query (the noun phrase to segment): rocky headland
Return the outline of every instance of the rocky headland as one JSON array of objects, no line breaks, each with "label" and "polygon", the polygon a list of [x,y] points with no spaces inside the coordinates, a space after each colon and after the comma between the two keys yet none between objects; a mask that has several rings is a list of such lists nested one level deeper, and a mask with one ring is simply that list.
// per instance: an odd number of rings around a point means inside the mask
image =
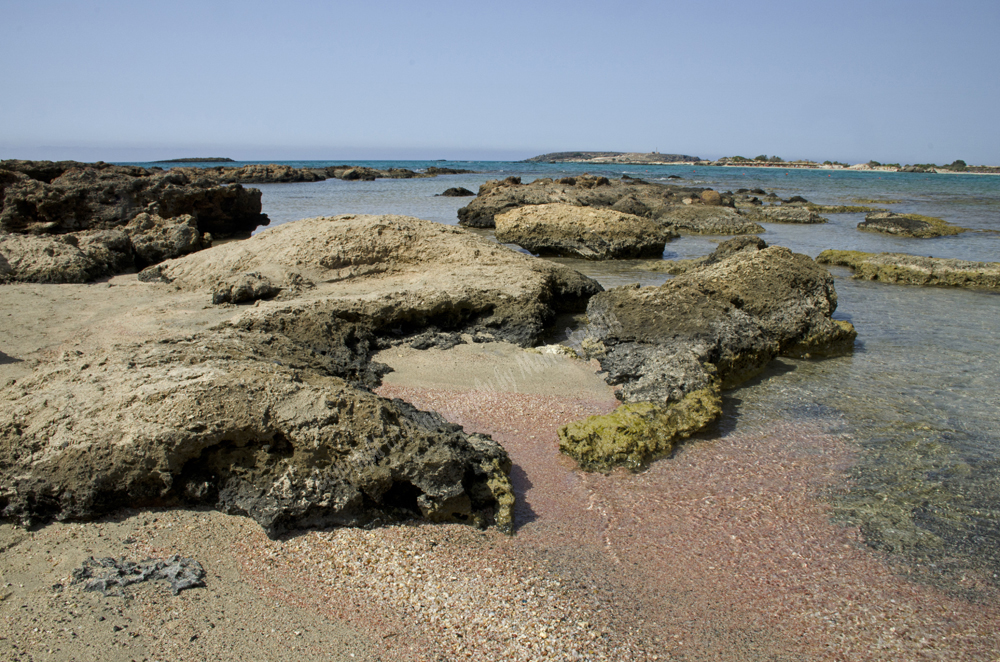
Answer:
[{"label": "rocky headland", "polygon": [[857,251],[825,250],[816,259],[819,263],[850,267],[853,271],[855,278],[891,283],[902,284],[1000,290],[1000,262],[977,262],[953,259],[927,257],[896,253],[869,253]]},{"label": "rocky headland", "polygon": [[677,154],[662,154],[658,152],[644,153],[598,152],[577,152],[565,152],[549,153],[526,159],[525,162],[537,162],[554,163],[577,162],[600,164],[605,163],[632,164],[687,164],[696,163],[702,161],[699,157]]}]

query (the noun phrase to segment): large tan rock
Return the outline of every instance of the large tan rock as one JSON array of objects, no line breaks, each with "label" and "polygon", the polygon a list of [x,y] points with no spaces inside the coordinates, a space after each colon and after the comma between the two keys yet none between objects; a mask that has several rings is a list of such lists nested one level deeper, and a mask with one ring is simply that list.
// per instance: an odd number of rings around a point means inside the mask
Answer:
[{"label": "large tan rock", "polygon": [[[42,352],[0,386],[0,514],[23,522],[91,518],[122,507],[201,505],[252,516],[273,535],[290,528],[337,525],[367,525],[413,517],[511,528],[512,499],[507,453],[488,437],[467,434],[438,416],[370,393],[387,367],[371,360],[375,351],[403,343],[425,346],[475,339],[506,339],[529,345],[561,310],[581,309],[600,285],[567,268],[531,258],[459,229],[408,217],[340,216],[289,223],[246,240],[224,244],[150,267],[124,286],[71,286],[74,298],[93,295],[97,309],[126,288],[139,304],[101,320],[100,329],[86,327],[90,311],[66,332],[73,339],[88,339],[84,350],[53,355]],[[259,296],[250,306],[233,305]]]},{"label": "large tan rock", "polygon": [[[168,341],[147,342],[82,357],[72,355],[43,366],[29,377],[0,390],[0,506],[3,516],[29,524],[50,519],[87,519],[121,507],[203,505],[255,518],[271,536],[293,528],[372,524],[412,517],[510,528],[513,497],[507,476],[511,465],[503,448],[485,436],[467,435],[435,414],[420,412],[400,402],[390,402],[315,368],[303,349],[277,339],[229,330]],[[276,353],[269,345],[285,345]]]},{"label": "large tan rock", "polygon": [[497,241],[517,244],[535,254],[598,260],[636,258],[661,256],[667,241],[679,235],[649,219],[609,209],[597,209],[558,203],[515,208],[495,217]]}]

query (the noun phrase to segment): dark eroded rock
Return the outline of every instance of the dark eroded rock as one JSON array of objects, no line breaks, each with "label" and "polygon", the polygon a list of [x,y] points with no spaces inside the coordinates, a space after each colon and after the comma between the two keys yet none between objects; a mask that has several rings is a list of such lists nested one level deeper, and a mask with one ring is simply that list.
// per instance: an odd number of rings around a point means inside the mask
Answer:
[{"label": "dark eroded rock", "polygon": [[603,467],[623,460],[632,468],[669,451],[673,442],[697,430],[695,423],[705,424],[718,414],[720,389],[731,388],[760,373],[775,356],[830,356],[851,351],[856,333],[849,323],[830,319],[837,305],[832,276],[809,258],[780,247],[761,248],[747,243],[722,247],[718,260],[708,260],[659,287],[619,287],[592,297],[587,310],[591,333],[583,347],[600,361],[610,383],[621,385],[620,396],[626,403],[648,403],[656,409],[643,409],[642,417],[660,422],[676,421],[677,430],[662,429],[655,443],[641,441],[640,437],[623,431],[617,420],[590,419],[585,427],[565,427],[560,431],[561,447],[585,466]]},{"label": "dark eroded rock", "polygon": [[72,574],[72,584],[85,583],[84,590],[101,592],[105,596],[122,595],[124,589],[131,585],[149,581],[165,581],[169,583],[173,595],[177,595],[183,590],[205,586],[205,572],[201,564],[193,559],[174,555],[166,559],[148,559],[137,563],[123,558],[119,559],[107,557],[99,559],[92,557],[85,560],[80,568],[75,569]]},{"label": "dark eroded rock", "polygon": [[182,172],[158,172],[140,168],[100,164],[0,161],[0,191],[3,201],[0,210],[0,231],[9,236],[3,240],[4,258],[11,267],[7,280],[45,282],[84,282],[134,269],[209,246],[213,237],[220,238],[249,235],[252,230],[269,222],[261,212],[261,192],[238,185],[221,186],[204,178],[194,180]]},{"label": "dark eroded rock", "polygon": [[453,187],[447,189],[439,195],[441,196],[446,197],[468,197],[475,196],[475,193],[463,187]]},{"label": "dark eroded rock", "polygon": [[55,361],[0,392],[7,415],[0,422],[0,504],[3,516],[27,523],[56,519],[89,519],[124,506],[205,505],[254,518],[272,536],[293,528],[367,525],[412,517],[510,528],[513,497],[507,476],[511,463],[502,448],[487,437],[469,435],[437,415],[419,411],[400,401],[388,401],[317,369],[304,347],[284,342],[281,354],[268,349],[270,343],[252,333],[224,331],[171,342],[148,342],[105,353]]}]

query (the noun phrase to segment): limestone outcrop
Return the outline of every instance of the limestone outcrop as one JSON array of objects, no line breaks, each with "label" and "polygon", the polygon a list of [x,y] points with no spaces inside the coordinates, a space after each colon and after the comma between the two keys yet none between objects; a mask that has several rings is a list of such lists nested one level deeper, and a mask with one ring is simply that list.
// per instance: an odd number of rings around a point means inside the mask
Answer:
[{"label": "limestone outcrop", "polygon": [[468,435],[435,414],[418,411],[400,401],[387,401],[316,368],[304,349],[286,344],[281,354],[267,351],[266,339],[231,330],[162,342],[146,342],[120,350],[56,361],[0,391],[4,415],[0,421],[0,514],[26,524],[54,519],[89,519],[121,507],[200,505],[254,518],[272,537],[292,528],[369,525],[411,517],[509,527],[513,498],[507,477],[511,464],[503,448],[484,436]]},{"label": "limestone outcrop", "polygon": [[824,250],[815,260],[820,263],[851,267],[855,278],[898,284],[955,287],[978,289],[1000,290],[1000,262],[979,262],[918,256],[898,253],[868,253],[855,251]]},{"label": "limestone outcrop", "polygon": [[[653,219],[662,215],[664,211],[683,204],[706,205],[702,195],[707,189],[652,183],[626,176],[619,180],[587,175],[557,179],[541,178],[524,185],[518,177],[510,177],[502,181],[492,180],[481,185],[477,197],[466,206],[458,210],[459,224],[471,227],[491,228],[495,226],[494,216],[522,206],[556,203],[613,210]],[[708,195],[712,205],[733,206],[732,196],[719,195],[718,199]]]},{"label": "limestone outcrop", "polygon": [[596,209],[559,203],[516,208],[495,217],[497,239],[502,242],[516,244],[535,254],[547,256],[574,257],[593,260],[639,258],[661,256],[668,241],[679,236],[662,225],[649,219],[609,209]]},{"label": "limestone outcrop", "polygon": [[210,246],[213,239],[247,235],[254,229],[270,221],[261,211],[261,192],[238,185],[219,186],[209,181],[194,180],[180,172],[162,173],[135,167],[59,162],[4,161],[0,163],[0,254],[9,267],[0,277],[10,281],[59,282],[85,282],[145,266]]},{"label": "limestone outcrop", "polygon": [[[760,248],[752,242],[723,246],[717,260],[710,259],[659,287],[622,286],[592,297],[587,310],[590,334],[583,344],[588,353],[599,360],[610,384],[621,385],[620,396],[625,403],[649,403],[657,409],[642,409],[641,416],[652,421],[676,420],[676,429],[660,432],[657,443],[644,442],[634,435],[621,433],[617,422],[591,418],[585,425],[560,429],[561,448],[588,468],[606,468],[619,463],[636,470],[649,460],[669,452],[676,441],[703,427],[719,410],[719,390],[732,388],[758,374],[776,356],[811,357],[851,352],[856,333],[850,323],[831,319],[837,303],[832,276],[809,258],[780,247]],[[669,413],[677,406],[684,411]]]},{"label": "limestone outcrop", "polygon": [[[213,314],[213,327],[171,313],[160,327],[141,326],[125,339],[117,334],[87,353],[69,352],[42,361],[31,373],[0,386],[0,514],[25,523],[95,517],[122,507],[200,505],[252,516],[273,536],[291,528],[338,525],[371,525],[414,517],[511,529],[513,500],[506,452],[488,437],[466,433],[438,416],[370,393],[387,368],[371,360],[375,351],[401,343],[420,345],[504,339],[530,346],[560,311],[581,310],[601,286],[570,269],[526,256],[457,228],[403,216],[344,216],[292,222],[240,242],[232,242],[150,266],[131,287],[148,288],[153,308],[168,311],[179,296],[197,311],[197,320]],[[114,328],[130,324],[124,320],[108,322]]]},{"label": "limestone outcrop", "polygon": [[772,205],[756,207],[751,216],[757,220],[763,222],[798,224],[816,224],[829,222],[828,220],[809,207],[794,205],[785,204],[781,205]]},{"label": "limestone outcrop", "polygon": [[687,205],[682,204],[669,209],[664,210],[658,218],[660,222],[670,225],[679,232],[687,234],[723,235],[737,235],[762,233],[766,230],[760,225],[741,213],[729,207],[692,204]]}]

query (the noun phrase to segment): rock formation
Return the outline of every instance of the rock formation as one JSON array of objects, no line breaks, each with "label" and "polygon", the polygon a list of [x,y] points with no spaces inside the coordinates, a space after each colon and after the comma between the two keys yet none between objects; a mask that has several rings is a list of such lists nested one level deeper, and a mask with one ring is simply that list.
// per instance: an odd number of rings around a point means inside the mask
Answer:
[{"label": "rock formation", "polygon": [[663,210],[658,220],[671,226],[679,232],[690,234],[723,235],[732,235],[753,234],[765,232],[764,228],[743,214],[729,207],[715,206],[700,204],[682,204],[671,208]]},{"label": "rock formation", "polygon": [[475,193],[463,187],[453,187],[447,189],[439,195],[445,197],[472,197],[476,195]]},{"label": "rock formation", "polygon": [[660,224],[645,218],[622,212],[574,206],[561,203],[554,203],[516,208],[495,217],[497,239],[502,242],[516,244],[535,254],[599,260],[662,256],[667,241],[679,236]]},{"label": "rock formation", "polygon": [[882,253],[878,254],[852,251],[824,250],[815,260],[820,263],[851,267],[856,278],[901,284],[959,287],[978,289],[1000,290],[1000,262],[976,262],[953,259],[926,257],[895,253]]},{"label": "rock formation", "polygon": [[906,237],[919,238],[931,238],[959,234],[969,230],[952,225],[941,219],[913,214],[899,214],[892,212],[874,212],[866,215],[865,220],[857,225],[859,230],[876,232]]},{"label": "rock formation", "polygon": [[[620,396],[626,403],[649,404],[626,409],[615,418],[597,417],[560,429],[560,448],[578,460],[585,469],[605,469],[620,463],[635,470],[651,459],[669,453],[675,442],[704,427],[720,413],[719,390],[731,388],[758,374],[777,355],[803,357],[837,354],[851,351],[856,333],[849,323],[830,319],[837,305],[832,276],[807,257],[780,247],[761,248],[753,241],[720,246],[721,252],[660,287],[627,286],[613,289],[592,297],[587,309],[590,336],[583,344],[589,355],[598,358],[610,384],[621,384]],[[627,431],[637,416],[659,430],[655,438]]]},{"label": "rock formation", "polygon": [[221,186],[209,181],[196,181],[181,172],[156,173],[142,168],[68,162],[0,161],[0,255],[7,266],[5,280],[45,282],[84,282],[134,269],[210,246],[212,239],[246,235],[270,221],[261,211],[261,192],[236,185]]},{"label": "rock formation", "polygon": [[756,220],[763,222],[799,224],[812,224],[825,223],[829,220],[821,216],[815,211],[805,206],[784,204],[779,206],[772,205],[756,207],[750,214]]},{"label": "rock formation", "polygon": [[[600,285],[569,269],[526,256],[459,229],[410,217],[345,216],[292,222],[246,240],[224,244],[149,267],[133,287],[148,288],[152,307],[169,312],[178,296],[210,307],[218,321],[211,329],[171,312],[160,326],[135,326],[127,339],[117,335],[86,353],[70,352],[44,361],[29,374],[0,388],[0,511],[4,517],[28,523],[57,519],[89,519],[122,507],[202,505],[254,517],[272,536],[293,528],[338,525],[370,525],[414,517],[511,529],[513,495],[508,476],[511,464],[504,450],[487,436],[468,434],[438,416],[370,393],[387,368],[370,360],[376,350],[400,343],[421,345],[503,339],[531,345],[559,311],[581,310]],[[254,306],[236,307],[233,302],[254,300]]]},{"label": "rock formation", "polygon": [[[619,180],[587,175],[567,177],[554,181],[547,177],[523,185],[519,177],[510,177],[502,181],[493,180],[481,185],[478,196],[465,207],[458,210],[459,224],[471,227],[495,227],[494,216],[522,206],[555,203],[614,210],[653,219],[657,218],[687,201],[693,205],[705,205],[702,195],[707,189],[651,183],[625,176]],[[709,196],[713,203],[729,206],[733,204],[732,196],[719,195],[719,199]]]}]

